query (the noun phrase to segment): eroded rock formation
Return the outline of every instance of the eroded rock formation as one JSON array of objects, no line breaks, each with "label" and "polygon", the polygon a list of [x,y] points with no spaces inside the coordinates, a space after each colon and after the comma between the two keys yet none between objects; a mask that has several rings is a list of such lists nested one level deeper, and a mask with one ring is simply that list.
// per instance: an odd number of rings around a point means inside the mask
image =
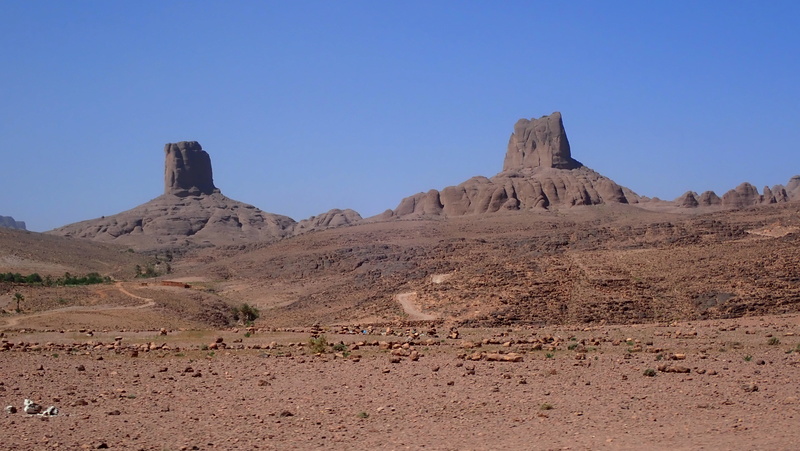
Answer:
[{"label": "eroded rock formation", "polygon": [[538,119],[521,119],[515,124],[514,129],[509,141],[503,167],[503,171],[518,170],[529,168],[540,168],[575,169],[583,165],[571,157],[571,151],[560,112],[555,112],[548,116],[544,116]]},{"label": "eroded rock formation", "polygon": [[571,151],[560,113],[556,113],[537,119],[522,119],[516,123],[508,145],[502,172],[491,178],[478,176],[458,185],[417,194],[403,199],[395,210],[383,213],[380,217],[431,216],[454,216],[492,213],[503,211],[545,209],[558,206],[592,205],[606,203],[638,203],[639,196],[589,168],[572,158]]},{"label": "eroded rock formation", "polygon": [[197,141],[183,141],[176,143],[169,143],[165,145],[165,187],[164,194],[170,194],[181,197],[213,194],[220,192],[214,185],[210,156],[202,148]]},{"label": "eroded rock formation", "polygon": [[291,235],[296,221],[288,217],[265,212],[253,206],[227,198],[213,183],[210,157],[195,140],[165,145],[165,194],[123,213],[68,225],[49,232],[55,234],[89,239],[106,242],[113,242],[140,249],[189,245],[220,245],[275,240]]}]

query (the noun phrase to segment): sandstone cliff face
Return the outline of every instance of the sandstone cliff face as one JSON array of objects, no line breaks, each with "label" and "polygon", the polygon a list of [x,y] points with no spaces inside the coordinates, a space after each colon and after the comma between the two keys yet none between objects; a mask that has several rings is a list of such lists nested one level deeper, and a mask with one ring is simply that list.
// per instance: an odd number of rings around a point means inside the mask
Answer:
[{"label": "sandstone cliff face", "polygon": [[[779,184],[772,187],[765,186],[761,195],[752,184],[746,182],[741,184],[734,189],[727,191],[721,198],[712,191],[707,191],[698,196],[692,192],[688,192],[673,201],[677,206],[687,208],[719,206],[726,208],[742,208],[762,204],[772,204],[800,200],[800,176],[793,176],[786,187]],[[694,197],[695,203],[690,197]]]},{"label": "sandstone cliff face", "polygon": [[7,216],[0,216],[0,227],[15,229],[26,230],[26,225],[24,221],[16,221],[13,217]]},{"label": "sandstone cliff face", "polygon": [[607,203],[635,203],[640,198],[636,194],[583,165],[571,157],[571,151],[560,113],[556,113],[537,119],[518,121],[510,138],[502,172],[491,178],[480,176],[472,178],[458,185],[417,194],[403,199],[395,210],[386,212],[380,217],[459,216],[521,210],[537,210],[560,206],[566,207]]},{"label": "sandstone cliff face", "polygon": [[164,193],[181,197],[203,195],[209,195],[220,191],[214,186],[210,156],[202,148],[197,141],[185,141],[176,143],[169,143],[165,145],[165,188]]}]

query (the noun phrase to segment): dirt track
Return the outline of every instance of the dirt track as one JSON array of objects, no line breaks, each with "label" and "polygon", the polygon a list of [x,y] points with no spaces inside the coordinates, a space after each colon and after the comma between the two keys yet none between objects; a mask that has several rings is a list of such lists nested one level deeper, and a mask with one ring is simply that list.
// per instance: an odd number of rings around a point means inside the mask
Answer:
[{"label": "dirt track", "polygon": [[[36,313],[28,314],[18,315],[2,319],[6,322],[0,325],[0,329],[10,329],[15,328],[29,320],[37,318],[51,317],[68,313],[100,313],[124,310],[138,310],[152,307],[156,304],[153,299],[148,298],[135,295],[124,288],[122,282],[117,282],[114,287],[119,291],[128,296],[145,302],[144,304],[133,306],[112,306],[108,305],[90,306],[74,306],[58,308]],[[97,292],[101,298],[105,297],[102,292]]]},{"label": "dirt track", "polygon": [[408,315],[408,319],[414,321],[428,321],[437,319],[437,316],[424,313],[419,310],[414,302],[414,298],[417,296],[417,292],[409,292],[396,295],[396,299],[401,305],[404,311]]}]

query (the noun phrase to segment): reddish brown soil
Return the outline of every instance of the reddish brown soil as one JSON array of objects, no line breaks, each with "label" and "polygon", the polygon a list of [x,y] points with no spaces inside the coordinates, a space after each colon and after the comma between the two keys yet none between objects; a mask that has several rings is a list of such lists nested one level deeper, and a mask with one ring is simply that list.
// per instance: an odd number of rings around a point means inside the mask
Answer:
[{"label": "reddish brown soil", "polygon": [[[336,329],[322,331],[331,342],[343,341],[351,353],[345,358],[330,347],[317,357],[305,346],[310,332],[289,332],[201,331],[171,332],[166,337],[154,332],[95,332],[91,338],[80,332],[7,332],[4,340],[17,345],[0,353],[0,403],[20,407],[24,398],[59,407],[59,415],[45,419],[20,413],[1,415],[4,449],[93,449],[105,445],[112,449],[446,449],[798,449],[800,436],[795,430],[800,413],[800,352],[800,315],[650,325],[492,329],[462,329],[458,340],[423,333],[415,340],[400,330],[397,335],[338,334]],[[409,342],[421,355],[418,361],[394,356],[371,342]],[[470,361],[469,356],[513,351],[523,356],[523,362]],[[149,342],[170,347],[131,355],[131,350]],[[220,336],[228,349],[200,350]],[[671,368],[684,367],[688,374],[658,371]],[[123,337],[120,345],[112,346],[115,336]],[[352,350],[357,341],[368,344]],[[656,376],[644,375],[651,368]]]}]

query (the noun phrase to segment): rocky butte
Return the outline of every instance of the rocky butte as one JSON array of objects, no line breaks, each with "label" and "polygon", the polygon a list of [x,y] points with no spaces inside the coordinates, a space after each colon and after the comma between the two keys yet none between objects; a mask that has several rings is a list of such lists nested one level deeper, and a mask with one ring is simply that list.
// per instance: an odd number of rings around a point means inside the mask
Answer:
[{"label": "rocky butte", "polygon": [[417,194],[403,199],[395,210],[390,210],[382,214],[381,218],[393,218],[431,216],[458,216],[524,210],[542,210],[554,207],[565,207],[611,203],[637,203],[641,199],[637,194],[594,171],[572,158],[570,146],[560,112],[536,119],[521,119],[515,125],[509,140],[502,171],[492,178],[474,177],[458,185]]},{"label": "rocky butte", "polygon": [[189,245],[216,245],[278,239],[291,234],[295,221],[288,217],[265,212],[253,206],[227,198],[214,184],[210,157],[195,140],[167,144],[164,149],[165,159],[165,179],[164,194],[152,200],[122,213],[67,225],[48,232],[54,234],[117,243],[140,249]]}]

